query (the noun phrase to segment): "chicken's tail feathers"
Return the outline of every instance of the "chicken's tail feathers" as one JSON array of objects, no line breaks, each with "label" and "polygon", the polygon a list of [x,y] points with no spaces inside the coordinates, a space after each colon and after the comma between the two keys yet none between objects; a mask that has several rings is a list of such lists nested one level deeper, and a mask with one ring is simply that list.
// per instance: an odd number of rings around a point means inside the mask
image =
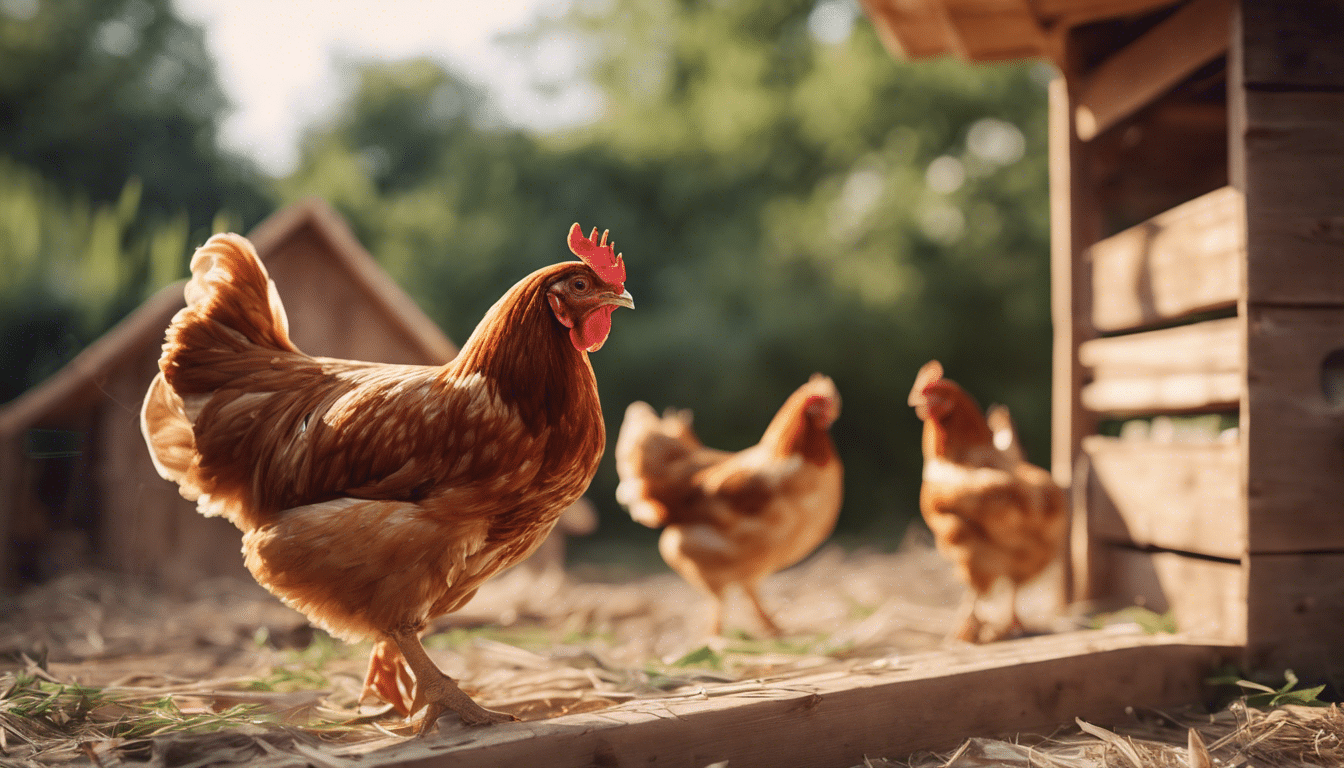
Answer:
[{"label": "chicken's tail feathers", "polygon": [[239,501],[226,496],[212,497],[205,489],[199,475],[199,459],[192,422],[188,415],[184,402],[160,373],[152,381],[140,411],[141,430],[154,466],[160,476],[177,484],[181,495],[187,500],[197,502],[198,511],[205,516],[224,516],[241,529],[246,530]]},{"label": "chicken's tail feathers", "polygon": [[994,446],[1000,451],[1020,461],[1024,459],[1023,454],[1015,425],[1007,406],[1000,404],[993,404],[986,410],[986,423],[991,431]]},{"label": "chicken's tail feathers", "polygon": [[160,476],[182,486],[184,495],[193,500],[199,495],[199,489],[183,486],[197,455],[194,434],[191,423],[185,414],[185,406],[160,373],[152,381],[140,411],[141,430],[147,445],[153,465]]},{"label": "chicken's tail feathers", "polygon": [[275,286],[251,242],[241,235],[230,233],[220,233],[213,236],[194,253],[191,262],[192,277],[184,289],[188,307],[240,334],[256,345],[297,352],[289,338],[287,317]]}]

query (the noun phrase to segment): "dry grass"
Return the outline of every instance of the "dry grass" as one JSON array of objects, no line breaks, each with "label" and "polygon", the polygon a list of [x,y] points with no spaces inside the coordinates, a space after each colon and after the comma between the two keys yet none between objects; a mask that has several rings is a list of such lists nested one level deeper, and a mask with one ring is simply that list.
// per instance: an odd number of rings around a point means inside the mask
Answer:
[{"label": "dry grass", "polygon": [[[408,727],[385,709],[363,707],[357,702],[368,646],[347,646],[309,629],[304,620],[249,582],[219,581],[177,599],[107,575],[81,574],[32,590],[0,610],[0,680],[0,766],[94,765],[99,766],[310,765],[338,767],[357,764],[361,755],[404,740]],[[531,720],[606,708],[630,699],[675,696],[693,688],[712,694],[734,690],[744,680],[779,680],[818,669],[845,669],[875,659],[936,647],[950,626],[958,588],[948,577],[946,565],[926,547],[911,547],[895,555],[828,550],[768,582],[765,598],[788,633],[783,639],[757,639],[751,611],[742,603],[729,607],[729,638],[705,641],[706,604],[677,577],[664,573],[617,582],[602,578],[515,570],[488,584],[478,599],[425,640],[431,656],[485,705]],[[1266,713],[1238,704],[1215,715],[1149,713],[1112,732],[1083,722],[1053,735],[1006,741],[974,737],[953,754],[912,756],[903,762],[870,760],[872,766],[1188,766],[1187,733],[1193,727],[1207,745],[1211,766],[1344,765],[1344,721],[1336,708],[1281,707]]]}]

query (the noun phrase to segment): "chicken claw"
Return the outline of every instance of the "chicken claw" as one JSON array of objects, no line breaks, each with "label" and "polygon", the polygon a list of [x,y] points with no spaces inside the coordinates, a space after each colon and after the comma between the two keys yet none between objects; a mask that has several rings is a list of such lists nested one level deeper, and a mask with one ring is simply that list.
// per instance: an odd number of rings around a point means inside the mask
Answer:
[{"label": "chicken claw", "polygon": [[428,656],[419,639],[418,632],[413,630],[400,630],[389,633],[389,638],[395,642],[415,678],[415,696],[409,707],[408,718],[424,708],[425,713],[416,728],[416,736],[425,737],[436,724],[440,716],[450,710],[458,714],[465,725],[483,725],[516,721],[513,715],[483,708],[462,691],[453,680],[441,671]]}]

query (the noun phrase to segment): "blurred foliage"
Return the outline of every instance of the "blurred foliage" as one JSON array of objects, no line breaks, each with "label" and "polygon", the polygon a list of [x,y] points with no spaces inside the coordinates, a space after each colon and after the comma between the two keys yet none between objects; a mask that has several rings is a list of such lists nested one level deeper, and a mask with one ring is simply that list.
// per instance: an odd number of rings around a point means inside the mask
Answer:
[{"label": "blurred foliage", "polygon": [[[174,16],[169,0],[113,0],[90,4],[0,0],[0,121],[14,129],[0,133],[0,313],[5,399],[49,371],[158,286],[185,271],[187,252],[223,210],[234,228],[246,229],[278,203],[318,194],[332,202],[394,277],[461,343],[492,302],[525,273],[570,256],[563,239],[572,221],[611,230],[627,262],[638,311],[618,313],[610,341],[594,358],[611,444],[629,401],[691,408],[703,441],[726,450],[750,446],[788,394],[816,370],[833,376],[845,400],[834,434],[848,471],[840,533],[893,544],[917,511],[920,424],[904,402],[917,367],[932,357],[981,399],[1009,404],[1033,459],[1048,462],[1049,329],[1044,81],[1052,74],[1042,65],[972,66],[948,60],[903,63],[888,55],[852,0],[719,3],[706,0],[581,0],[514,40],[524,54],[548,50],[546,40],[580,38],[584,76],[601,89],[603,109],[590,124],[542,137],[499,125],[487,94],[435,62],[420,60],[354,66],[345,105],[304,137],[301,166],[288,178],[270,181],[218,149],[214,136],[225,105],[198,31]],[[614,503],[615,475],[609,450],[590,493],[601,509],[605,535],[652,538]]]},{"label": "blurred foliage", "polygon": [[222,222],[253,223],[270,209],[268,183],[240,159],[223,155],[215,142],[216,127],[227,106],[203,44],[202,32],[175,17],[170,0],[106,0],[94,3],[5,0],[0,3],[0,189],[0,402],[7,401],[52,373],[156,289],[186,274],[189,248]]},{"label": "blurred foliage", "polygon": [[[852,3],[615,0],[576,4],[569,15],[541,26],[517,44],[529,47],[557,28],[587,40],[588,73],[605,95],[602,119],[562,135],[539,138],[490,126],[486,99],[452,74],[425,60],[362,67],[338,119],[308,135],[300,169],[280,186],[286,199],[323,195],[348,217],[364,242],[458,342],[464,340],[487,307],[519,277],[567,255],[562,239],[570,222],[611,229],[627,262],[636,311],[618,314],[610,341],[594,358],[612,440],[629,401],[692,408],[702,440],[733,450],[752,444],[786,396],[815,370],[834,376],[845,403],[834,433],[847,467],[847,499],[840,531],[894,543],[917,510],[920,424],[904,402],[917,367],[934,356],[973,393],[1011,406],[1033,459],[1047,463],[1050,351],[1044,69],[1035,65],[971,66],[951,61],[907,63],[893,60]],[[616,478],[609,454],[591,490],[607,533],[642,536],[611,500]]]},{"label": "blurred foliage", "polygon": [[200,30],[176,17],[170,0],[100,0],[96,2],[40,2],[36,0],[5,0],[0,6],[0,88],[0,153],[38,171],[68,194],[78,193],[100,202],[116,201],[129,178],[138,178],[143,185],[143,204],[149,212],[172,216],[185,209],[194,227],[207,225],[219,210],[227,207],[250,222],[265,214],[269,206],[258,174],[238,158],[223,156],[216,143],[216,128],[229,104],[218,84]]}]

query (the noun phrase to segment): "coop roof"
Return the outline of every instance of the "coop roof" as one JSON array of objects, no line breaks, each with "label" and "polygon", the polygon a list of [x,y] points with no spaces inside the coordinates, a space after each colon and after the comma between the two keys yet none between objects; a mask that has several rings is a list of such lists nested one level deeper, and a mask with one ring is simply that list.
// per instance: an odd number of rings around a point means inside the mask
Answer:
[{"label": "coop roof", "polygon": [[1059,42],[1065,30],[1092,22],[1142,14],[1173,5],[1172,0],[862,0],[865,10],[888,49],[896,56],[912,59],[951,55],[970,61],[996,61],[1036,58],[1058,59]]},{"label": "coop roof", "polygon": [[[380,268],[340,216],[323,200],[312,198],[287,206],[266,219],[249,234],[263,262],[286,247],[287,242],[300,235],[316,235],[327,246],[323,251],[334,269],[344,271],[355,285],[359,286],[383,315],[429,360],[445,362],[456,355],[457,349],[436,324],[423,313],[409,296]],[[61,414],[75,411],[99,397],[101,384],[112,370],[150,345],[161,345],[164,331],[174,314],[185,305],[183,281],[164,287],[43,383],[29,390],[0,410],[0,437],[14,435]]]}]

